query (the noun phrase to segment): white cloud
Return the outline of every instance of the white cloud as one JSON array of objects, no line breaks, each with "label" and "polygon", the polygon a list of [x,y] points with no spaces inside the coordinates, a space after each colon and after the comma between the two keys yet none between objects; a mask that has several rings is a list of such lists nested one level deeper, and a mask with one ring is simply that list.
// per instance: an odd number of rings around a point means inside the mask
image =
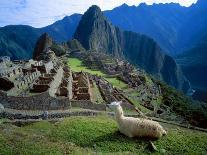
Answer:
[{"label": "white cloud", "polygon": [[197,1],[198,0],[0,0],[0,26],[4,26],[10,24],[20,24],[29,25],[37,27],[40,27],[48,25],[59,19],[63,18],[64,16],[73,14],[74,13],[84,13],[91,5],[95,4],[100,6],[102,10],[109,10],[124,3],[128,4],[129,5],[137,5],[142,2],[146,2],[147,4],[158,3],[167,3],[174,2],[179,3],[184,6],[188,6]]}]

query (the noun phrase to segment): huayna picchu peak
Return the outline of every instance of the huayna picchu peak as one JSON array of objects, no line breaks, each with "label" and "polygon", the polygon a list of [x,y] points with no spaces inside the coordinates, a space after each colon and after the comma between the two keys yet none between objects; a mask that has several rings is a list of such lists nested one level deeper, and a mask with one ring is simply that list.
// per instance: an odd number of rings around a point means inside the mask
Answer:
[{"label": "huayna picchu peak", "polygon": [[184,76],[181,70],[172,57],[165,54],[165,53],[155,41],[147,36],[140,34],[128,31],[123,31],[118,28],[114,26],[109,22],[101,11],[101,9],[97,6],[91,6],[82,17],[75,33],[74,36],[87,50],[94,50],[108,54],[110,54],[118,58],[124,58],[133,64],[142,68],[159,79],[163,80],[167,83],[179,89],[184,91],[186,93],[190,88],[189,82],[187,80]]}]

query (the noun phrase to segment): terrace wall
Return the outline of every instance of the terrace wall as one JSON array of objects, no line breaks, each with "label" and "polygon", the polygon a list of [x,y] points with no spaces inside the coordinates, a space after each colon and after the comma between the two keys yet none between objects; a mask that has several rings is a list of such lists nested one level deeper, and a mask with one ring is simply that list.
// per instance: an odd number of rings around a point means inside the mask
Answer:
[{"label": "terrace wall", "polygon": [[5,92],[0,91],[0,98],[1,104],[8,108],[20,110],[55,110],[64,109],[68,109],[72,106],[70,106],[70,102],[68,98],[54,98],[50,96],[49,95],[48,91],[43,93],[39,94],[33,96],[23,97],[7,96]]},{"label": "terrace wall", "polygon": [[91,101],[87,100],[77,100],[79,101],[75,100],[71,100],[71,106],[73,107],[77,107],[87,109],[97,110],[101,111],[105,111],[106,109],[106,105],[104,104],[96,104]]}]

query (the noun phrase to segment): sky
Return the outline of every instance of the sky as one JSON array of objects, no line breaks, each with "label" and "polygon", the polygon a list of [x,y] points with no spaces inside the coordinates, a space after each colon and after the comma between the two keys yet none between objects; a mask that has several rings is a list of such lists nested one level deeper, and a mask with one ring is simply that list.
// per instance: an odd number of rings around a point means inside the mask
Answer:
[{"label": "sky", "polygon": [[29,25],[35,27],[43,27],[53,23],[58,20],[62,19],[64,16],[68,15],[68,16],[74,13],[83,13],[92,5],[98,5],[103,10],[110,10],[125,3],[131,6],[131,5],[135,5],[136,6],[144,2],[150,5],[154,3],[171,3],[169,2],[179,3],[183,6],[189,6],[193,3],[196,3],[197,0],[0,0],[0,27],[2,27],[6,25]]}]

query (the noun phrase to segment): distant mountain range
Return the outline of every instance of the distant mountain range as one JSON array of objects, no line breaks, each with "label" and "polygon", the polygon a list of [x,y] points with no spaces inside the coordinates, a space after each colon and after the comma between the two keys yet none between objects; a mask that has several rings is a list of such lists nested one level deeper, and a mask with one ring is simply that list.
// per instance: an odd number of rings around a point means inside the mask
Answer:
[{"label": "distant mountain range", "polygon": [[54,23],[54,24],[41,28],[34,28],[30,26],[20,25],[13,25],[7,26],[0,28],[0,56],[8,55],[9,56],[13,59],[28,59],[32,58],[34,48],[37,40],[43,33],[47,33],[58,42],[68,41],[68,40],[72,38],[74,32],[78,24],[81,17],[81,15],[79,14],[75,14],[71,16],[67,16],[63,19]]},{"label": "distant mountain range", "polygon": [[112,23],[117,26],[125,30],[130,30],[130,31],[142,33],[151,37],[156,40],[165,51],[169,54],[173,56],[179,54],[192,47],[202,38],[206,31],[207,19],[207,0],[198,0],[198,2],[190,7],[183,7],[178,4],[173,3],[163,4],[159,4],[147,5],[143,3],[138,6],[129,6],[125,4],[110,11],[106,11],[105,14]]},{"label": "distant mountain range", "polygon": [[[147,5],[143,3],[138,6],[129,6],[125,4],[110,11],[105,11],[104,13],[107,18],[116,26],[124,30],[126,30],[141,33],[151,37],[170,55],[175,56],[180,54],[187,50],[193,48],[203,37],[206,32],[207,18],[206,14],[207,12],[207,0],[198,0],[198,2],[190,7],[183,7],[178,4],[173,3],[165,4],[159,4]],[[51,36],[58,42],[65,41],[72,38],[73,35],[80,20],[82,15],[78,14],[73,14],[75,15],[67,16],[61,20],[56,22],[53,24],[46,27],[40,28],[35,28],[28,26],[21,25],[17,25],[8,26],[0,28],[0,55],[9,55],[14,59],[31,58],[34,46],[37,39],[42,34],[46,32]]]},{"label": "distant mountain range", "polygon": [[204,37],[203,37],[197,45],[191,49],[186,51],[184,54],[180,55],[176,58],[177,61],[183,69],[184,72],[187,77],[191,82],[192,86],[197,89],[204,91],[207,91],[207,51],[207,35]]}]

